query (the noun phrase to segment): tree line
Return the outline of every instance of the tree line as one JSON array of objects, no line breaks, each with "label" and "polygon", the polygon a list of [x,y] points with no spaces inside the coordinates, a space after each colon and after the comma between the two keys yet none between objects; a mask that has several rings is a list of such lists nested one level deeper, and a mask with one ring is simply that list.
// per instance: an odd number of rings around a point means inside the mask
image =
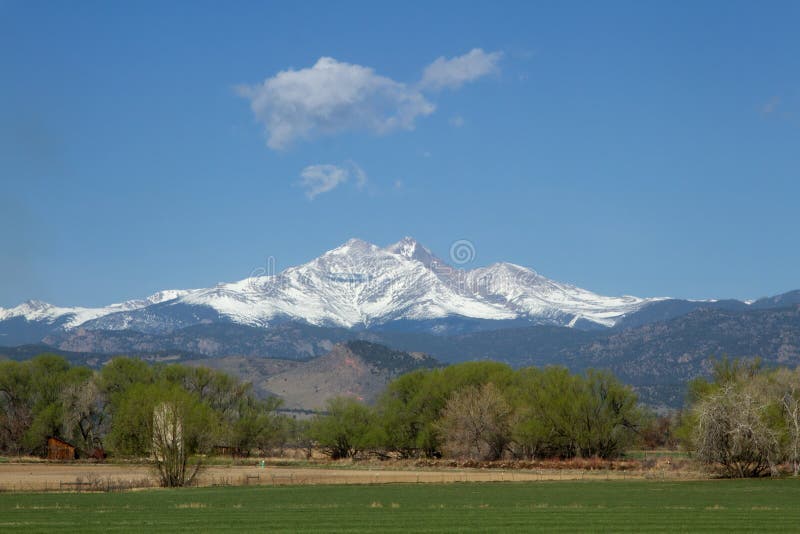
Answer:
[{"label": "tree line", "polygon": [[148,456],[152,450],[154,410],[165,403],[180,409],[182,439],[191,453],[208,453],[215,445],[222,444],[235,449],[269,448],[286,435],[288,420],[274,414],[280,403],[277,399],[262,400],[255,397],[250,384],[240,382],[226,374],[206,368],[181,365],[150,365],[142,360],[122,357],[113,359],[98,372],[82,366],[71,366],[62,356],[41,355],[25,362],[8,361],[0,362],[0,451],[13,454],[44,454],[48,436],[55,436],[68,441],[85,454],[99,448],[124,456]]},{"label": "tree line", "polygon": [[506,365],[494,362],[470,362],[432,370],[417,370],[392,381],[373,408],[346,397],[330,400],[326,415],[315,417],[310,426],[310,436],[334,458],[358,456],[366,451],[393,453],[402,457],[436,457],[443,456],[481,460],[494,460],[504,457],[525,458],[593,456],[608,458],[617,457],[637,439],[637,432],[645,422],[646,414],[638,405],[635,393],[608,372],[590,371],[583,375],[573,374],[561,367],[513,369]]},{"label": "tree line", "polygon": [[173,364],[150,364],[134,358],[116,357],[98,371],[71,365],[61,356],[42,355],[28,361],[0,361],[0,451],[6,454],[44,454],[48,436],[57,436],[75,445],[84,455],[99,448],[118,456],[155,458],[164,485],[182,485],[195,474],[188,458],[211,453],[219,446],[228,453],[270,452],[287,447],[321,450],[332,458],[391,457],[442,457],[479,460],[595,457],[609,459],[618,457],[631,448],[681,444],[703,462],[731,477],[760,476],[788,463],[795,474],[800,473],[800,370],[763,369],[758,362],[722,360],[716,363],[712,377],[696,379],[689,384],[688,408],[673,417],[657,417],[638,404],[636,393],[608,372],[591,370],[578,375],[560,367],[514,369],[497,362],[473,362],[411,372],[391,381],[377,401],[370,406],[351,397],[331,398],[324,412],[300,421],[279,413],[279,399],[258,399],[249,384],[208,368]]},{"label": "tree line", "polygon": [[589,371],[586,375],[572,374],[563,368],[513,370],[507,365],[491,362],[464,363],[440,369],[415,371],[393,380],[373,407],[347,397],[332,398],[325,412],[307,421],[297,421],[276,412],[280,405],[279,399],[257,399],[250,385],[208,368],[179,365],[151,365],[134,358],[116,357],[98,371],[71,365],[60,356],[42,355],[28,361],[0,361],[0,451],[15,454],[43,454],[48,436],[59,436],[87,452],[100,447],[117,455],[145,457],[152,453],[156,410],[179,411],[181,440],[191,453],[209,453],[216,444],[235,451],[268,450],[281,447],[317,445],[335,459],[367,454],[436,457],[443,456],[479,459],[594,456],[609,458],[617,456],[631,444],[645,417],[632,390],[606,372]]}]

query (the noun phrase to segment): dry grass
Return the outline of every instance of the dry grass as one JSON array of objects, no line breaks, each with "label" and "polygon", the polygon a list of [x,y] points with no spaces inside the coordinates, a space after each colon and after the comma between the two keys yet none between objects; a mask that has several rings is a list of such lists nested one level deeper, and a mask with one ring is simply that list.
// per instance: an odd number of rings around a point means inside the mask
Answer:
[{"label": "dry grass", "polygon": [[[353,462],[318,462],[259,467],[260,459],[251,459],[247,464],[206,466],[196,481],[196,486],[289,485],[421,483],[491,482],[516,482],[558,480],[695,480],[709,478],[689,463],[666,466],[657,465],[648,469],[634,461],[609,462],[595,459],[561,461],[551,460],[532,462],[457,462],[442,460],[404,460]],[[0,463],[0,491],[118,491],[157,486],[151,466],[136,464],[47,463],[43,462],[25,463]]]}]

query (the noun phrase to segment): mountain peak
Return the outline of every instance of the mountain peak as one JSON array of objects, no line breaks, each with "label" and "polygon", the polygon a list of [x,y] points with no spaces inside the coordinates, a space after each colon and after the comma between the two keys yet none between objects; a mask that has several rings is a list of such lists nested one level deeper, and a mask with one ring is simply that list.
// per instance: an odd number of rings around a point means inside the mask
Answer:
[{"label": "mountain peak", "polygon": [[432,253],[431,250],[424,246],[412,237],[406,236],[395,244],[391,245],[384,250],[390,253],[399,255],[406,258],[419,261],[428,267],[433,263],[443,264],[444,262]]},{"label": "mountain peak", "polygon": [[53,305],[49,303],[36,299],[29,299],[22,303],[19,307],[25,309],[33,311],[40,311],[48,309],[53,307]]},{"label": "mountain peak", "polygon": [[16,306],[8,309],[0,308],[0,320],[3,320],[15,317],[22,317],[28,320],[53,319],[57,316],[72,312],[74,309],[64,308],[59,308],[49,303],[39,300],[27,300]]},{"label": "mountain peak", "polygon": [[145,299],[148,303],[152,304],[156,304],[176,299],[181,297],[191,292],[188,290],[163,290],[155,293],[151,295]]},{"label": "mountain peak", "polygon": [[352,238],[329,252],[343,253],[358,252],[370,252],[379,248],[373,244],[358,238]]},{"label": "mountain peak", "polygon": [[317,260],[328,258],[354,256],[358,257],[370,254],[380,249],[375,245],[361,239],[356,238],[352,238],[335,248],[329,250],[320,256]]}]

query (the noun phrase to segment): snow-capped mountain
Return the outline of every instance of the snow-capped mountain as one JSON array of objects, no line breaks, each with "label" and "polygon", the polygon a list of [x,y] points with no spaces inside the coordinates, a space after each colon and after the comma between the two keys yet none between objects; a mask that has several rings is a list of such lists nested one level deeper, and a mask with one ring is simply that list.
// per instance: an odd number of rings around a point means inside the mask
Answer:
[{"label": "snow-capped mountain", "polygon": [[367,328],[395,323],[424,322],[435,330],[437,322],[460,320],[483,321],[514,321],[530,324],[546,324],[566,326],[613,326],[618,319],[656,300],[633,297],[606,297],[566,284],[555,282],[527,268],[508,263],[499,263],[470,271],[450,266],[412,238],[406,238],[384,249],[355,238],[305,264],[287,269],[277,274],[253,277],[204,289],[163,291],[145,299],[129,301],[100,308],[63,308],[31,300],[9,310],[0,309],[0,322],[15,318],[68,330],[81,326],[86,329],[119,330],[127,329],[160,332],[206,322],[224,321],[265,327],[277,321],[300,320],[314,325],[353,328]]},{"label": "snow-capped mountain", "polygon": [[37,300],[28,300],[13,308],[8,309],[0,308],[0,321],[16,318],[21,318],[32,322],[59,323],[66,329],[74,328],[88,321],[114,313],[137,310],[155,304],[176,299],[188,293],[188,290],[164,290],[156,293],[144,299],[135,299],[98,308],[72,307],[60,307]]}]

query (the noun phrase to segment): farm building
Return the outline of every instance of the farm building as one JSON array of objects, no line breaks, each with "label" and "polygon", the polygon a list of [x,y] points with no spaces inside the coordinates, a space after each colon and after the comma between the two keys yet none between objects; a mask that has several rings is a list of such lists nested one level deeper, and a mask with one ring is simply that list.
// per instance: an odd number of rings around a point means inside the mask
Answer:
[{"label": "farm building", "polygon": [[57,437],[52,436],[47,439],[47,460],[59,460],[63,461],[74,460],[76,457],[76,447],[65,441]]}]

